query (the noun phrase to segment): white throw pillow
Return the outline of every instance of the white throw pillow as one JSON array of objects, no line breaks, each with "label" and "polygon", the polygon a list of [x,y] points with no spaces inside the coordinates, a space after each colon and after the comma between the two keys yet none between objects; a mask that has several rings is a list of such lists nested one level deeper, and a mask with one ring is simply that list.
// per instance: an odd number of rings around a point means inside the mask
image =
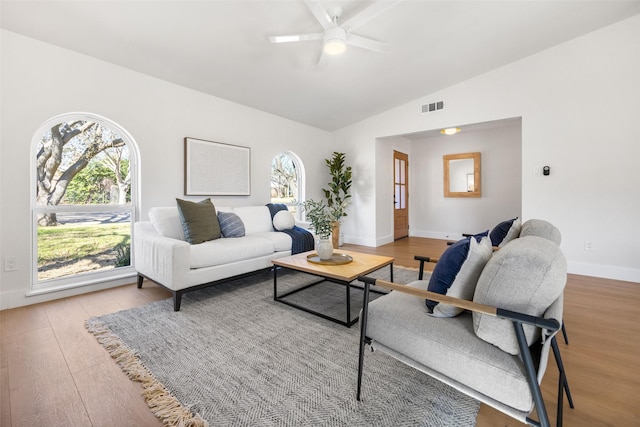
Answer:
[{"label": "white throw pillow", "polygon": [[156,231],[162,236],[185,241],[184,232],[181,223],[179,213],[177,207],[152,207],[148,213],[149,219]]},{"label": "white throw pillow", "polygon": [[506,236],[505,237],[499,245],[500,249],[501,248],[509,242],[514,239],[519,237],[521,229],[521,220],[520,218],[516,218],[513,222],[511,227],[509,229]]},{"label": "white throw pillow", "polygon": [[273,221],[273,225],[275,229],[279,231],[292,229],[295,225],[295,219],[291,213],[287,210],[281,210],[274,215]]}]

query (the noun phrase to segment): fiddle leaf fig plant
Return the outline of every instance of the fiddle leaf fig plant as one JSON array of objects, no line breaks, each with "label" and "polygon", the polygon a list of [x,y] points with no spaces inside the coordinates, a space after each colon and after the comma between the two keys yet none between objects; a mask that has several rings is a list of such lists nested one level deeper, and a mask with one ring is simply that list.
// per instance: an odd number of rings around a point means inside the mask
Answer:
[{"label": "fiddle leaf fig plant", "polygon": [[325,161],[332,179],[328,184],[329,189],[323,189],[329,211],[333,221],[340,221],[342,217],[347,216],[346,210],[350,203],[351,199],[350,190],[352,183],[352,170],[351,166],[346,166],[345,161],[345,153],[337,152],[333,152],[331,159],[325,159]]}]

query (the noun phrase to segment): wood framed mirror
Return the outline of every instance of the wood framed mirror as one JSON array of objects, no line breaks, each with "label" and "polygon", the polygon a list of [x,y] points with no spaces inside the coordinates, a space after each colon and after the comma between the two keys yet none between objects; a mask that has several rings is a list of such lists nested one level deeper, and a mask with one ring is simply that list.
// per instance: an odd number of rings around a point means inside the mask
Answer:
[{"label": "wood framed mirror", "polygon": [[481,152],[474,152],[472,153],[451,154],[443,156],[444,178],[444,197],[481,197]]}]

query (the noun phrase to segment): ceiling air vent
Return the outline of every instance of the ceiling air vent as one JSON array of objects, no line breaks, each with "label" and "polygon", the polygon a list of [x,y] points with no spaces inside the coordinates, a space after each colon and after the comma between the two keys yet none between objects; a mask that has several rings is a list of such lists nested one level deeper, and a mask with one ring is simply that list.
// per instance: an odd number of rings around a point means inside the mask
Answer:
[{"label": "ceiling air vent", "polygon": [[432,102],[425,104],[424,103],[421,107],[421,111],[423,114],[433,112],[438,110],[442,110],[444,107],[444,102],[442,101],[438,101],[436,102]]}]

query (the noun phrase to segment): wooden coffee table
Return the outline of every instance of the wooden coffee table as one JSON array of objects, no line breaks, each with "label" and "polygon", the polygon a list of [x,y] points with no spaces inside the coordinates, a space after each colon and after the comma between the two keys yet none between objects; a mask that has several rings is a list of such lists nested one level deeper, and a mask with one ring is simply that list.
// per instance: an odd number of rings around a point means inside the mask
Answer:
[{"label": "wooden coffee table", "polygon": [[[275,265],[274,272],[274,300],[338,323],[344,326],[350,327],[358,321],[358,316],[351,319],[351,284],[358,276],[365,275],[389,265],[390,269],[390,280],[393,281],[393,266],[394,258],[385,256],[373,255],[343,250],[335,250],[333,254],[343,254],[354,258],[350,263],[338,265],[326,265],[310,262],[307,257],[317,252],[312,251],[276,259],[271,262]],[[283,299],[288,296],[324,282],[326,281],[340,284],[345,286],[346,316],[344,320],[321,313],[301,304]],[[278,295],[277,288],[277,267],[302,272],[319,277],[322,279]]]}]

